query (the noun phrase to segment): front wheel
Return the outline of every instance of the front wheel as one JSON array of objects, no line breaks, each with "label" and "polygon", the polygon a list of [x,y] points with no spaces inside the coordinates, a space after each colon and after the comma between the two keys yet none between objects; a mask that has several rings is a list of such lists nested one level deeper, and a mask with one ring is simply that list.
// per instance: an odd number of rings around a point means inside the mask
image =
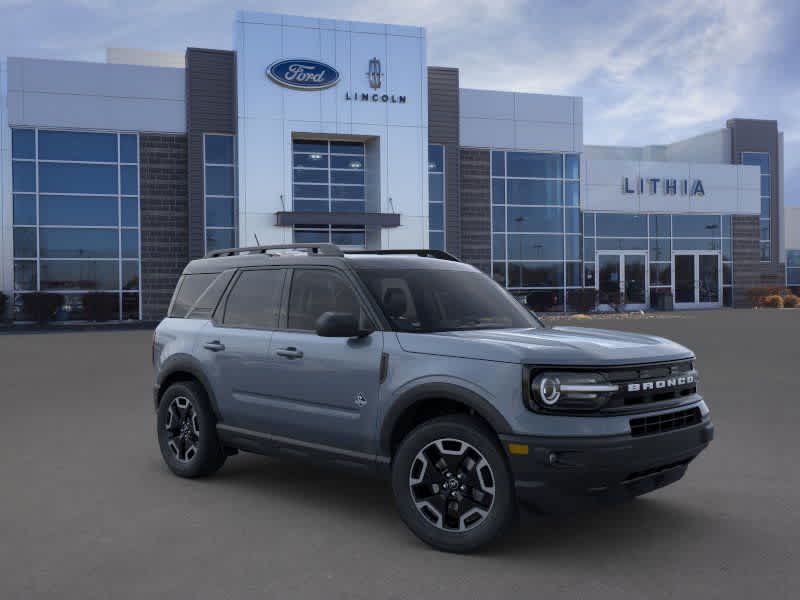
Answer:
[{"label": "front wheel", "polygon": [[206,393],[200,385],[191,381],[182,381],[173,384],[163,393],[157,413],[157,429],[159,445],[163,459],[172,472],[181,477],[193,478],[212,474],[220,468],[225,461],[226,455],[216,433],[216,420],[210,407]]},{"label": "front wheel", "polygon": [[403,440],[394,457],[392,468],[392,484],[398,509],[404,522],[421,540],[438,549],[451,552],[470,552],[488,543],[500,535],[513,519],[516,511],[516,501],[511,473],[494,434],[477,420],[463,415],[440,417],[424,423],[415,429]]}]

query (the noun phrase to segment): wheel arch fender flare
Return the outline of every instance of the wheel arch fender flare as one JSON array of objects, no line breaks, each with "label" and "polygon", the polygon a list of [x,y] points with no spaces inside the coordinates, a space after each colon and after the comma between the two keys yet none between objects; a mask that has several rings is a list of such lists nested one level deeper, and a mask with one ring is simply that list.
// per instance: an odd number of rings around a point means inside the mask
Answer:
[{"label": "wheel arch fender flare", "polygon": [[473,410],[487,422],[497,434],[511,433],[512,429],[508,422],[493,404],[474,391],[452,383],[425,383],[414,387],[402,393],[394,402],[381,422],[379,432],[379,441],[380,453],[386,456],[391,456],[391,447],[392,437],[395,427],[405,413],[416,405],[432,399],[450,400],[461,404]]},{"label": "wheel arch fender flare", "polygon": [[158,409],[158,405],[161,397],[164,391],[164,384],[174,375],[178,373],[186,373],[196,379],[203,387],[209,400],[213,412],[219,423],[222,420],[214,390],[197,359],[187,354],[178,354],[170,357],[160,366],[156,381],[154,393],[154,400],[155,408]]}]

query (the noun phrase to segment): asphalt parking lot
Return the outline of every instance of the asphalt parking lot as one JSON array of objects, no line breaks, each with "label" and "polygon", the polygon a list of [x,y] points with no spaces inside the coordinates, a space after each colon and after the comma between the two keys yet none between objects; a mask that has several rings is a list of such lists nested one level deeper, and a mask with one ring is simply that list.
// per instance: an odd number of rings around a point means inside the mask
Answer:
[{"label": "asphalt parking lot", "polygon": [[796,381],[800,365],[800,311],[740,311],[672,314],[657,318],[581,321],[576,324],[666,335],[696,350],[704,392],[712,409],[718,437],[679,483],[624,505],[562,518],[524,514],[516,530],[478,556],[440,554],[419,542],[396,517],[387,485],[352,475],[249,455],[235,456],[210,480],[185,481],[169,474],[156,447],[151,399],[150,331],[0,335],[0,598],[188,598],[275,599],[294,598],[391,599],[454,598],[704,598],[800,598],[800,401]]}]

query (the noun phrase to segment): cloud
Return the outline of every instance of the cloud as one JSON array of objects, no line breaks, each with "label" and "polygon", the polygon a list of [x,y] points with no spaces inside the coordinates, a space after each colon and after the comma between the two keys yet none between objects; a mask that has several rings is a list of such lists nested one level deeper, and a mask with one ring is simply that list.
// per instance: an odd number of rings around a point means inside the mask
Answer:
[{"label": "cloud", "polygon": [[60,58],[103,60],[106,46],[177,50],[190,46],[231,48],[234,10],[241,9],[426,26],[428,33],[429,64],[459,67],[463,87],[579,95],[584,97],[584,138],[587,143],[638,145],[665,143],[721,127],[731,116],[776,118],[786,131],[787,189],[800,200],[800,184],[787,167],[798,167],[800,117],[795,116],[800,94],[800,75],[795,57],[800,48],[793,27],[800,15],[794,3],[765,0],[674,0],[611,2],[524,0],[462,0],[454,3],[429,0],[372,1],[290,0],[139,0],[135,3],[119,0],[71,0],[67,2],[0,0],[0,54]]}]

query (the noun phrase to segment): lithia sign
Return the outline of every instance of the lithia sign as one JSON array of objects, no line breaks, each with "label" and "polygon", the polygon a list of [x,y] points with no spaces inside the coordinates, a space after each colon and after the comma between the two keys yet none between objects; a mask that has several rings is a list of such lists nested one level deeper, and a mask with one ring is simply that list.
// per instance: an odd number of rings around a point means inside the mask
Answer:
[{"label": "lithia sign", "polygon": [[634,194],[641,195],[645,194],[645,190],[651,195],[660,192],[666,195],[680,195],[703,196],[705,194],[703,185],[700,179],[691,180],[687,179],[661,178],[650,177],[648,178],[635,178],[623,177],[622,186],[622,192],[625,194]]},{"label": "lithia sign", "polygon": [[[327,64],[319,61],[308,59],[282,59],[271,64],[267,69],[267,76],[274,82],[285,87],[297,90],[322,90],[335,86],[340,80],[340,74],[338,70]],[[346,91],[344,97],[345,101],[406,104],[406,96],[382,93],[376,92],[382,87],[384,75],[381,69],[381,64],[379,58],[375,57],[369,61],[368,70],[365,74],[372,92]]]}]

